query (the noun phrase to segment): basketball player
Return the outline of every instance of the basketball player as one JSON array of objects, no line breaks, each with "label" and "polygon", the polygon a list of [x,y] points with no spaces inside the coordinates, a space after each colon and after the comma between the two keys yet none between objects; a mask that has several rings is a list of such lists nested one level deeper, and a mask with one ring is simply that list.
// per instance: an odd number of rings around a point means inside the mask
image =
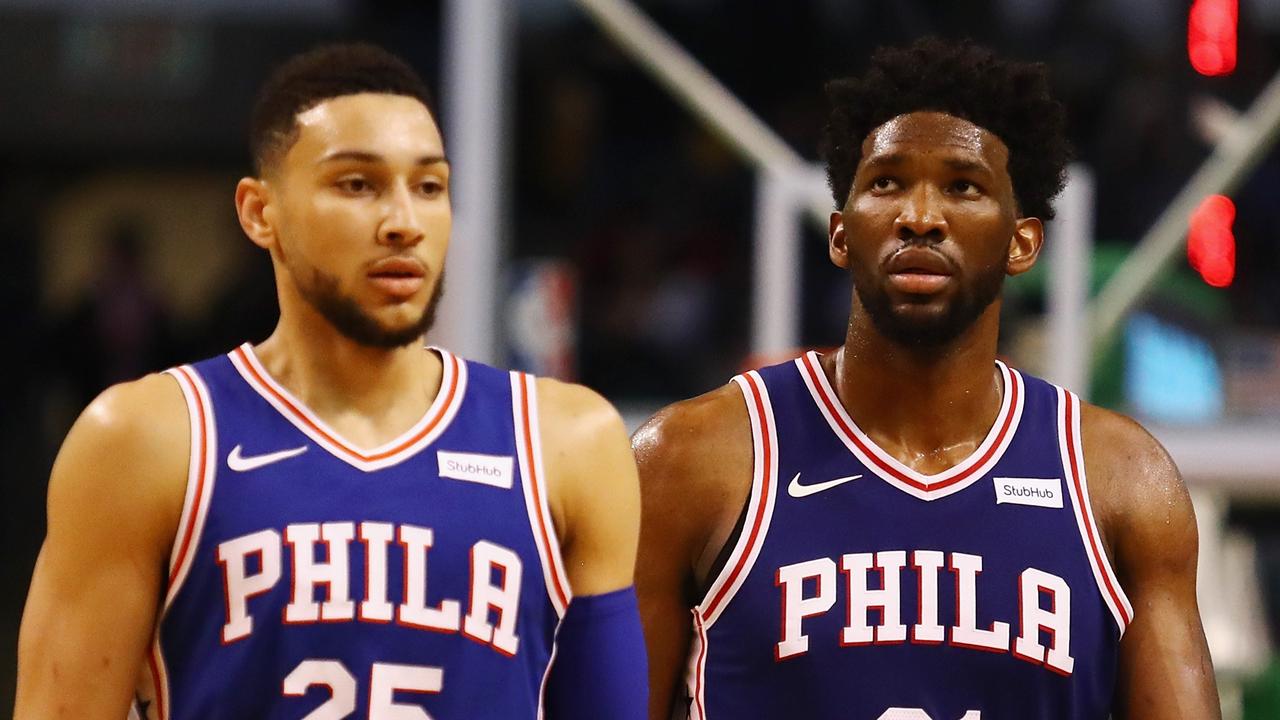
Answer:
[{"label": "basketball player", "polygon": [[257,177],[241,179],[234,195],[242,229],[273,261],[282,316],[274,333],[261,344],[109,389],[89,406],[64,443],[50,479],[48,535],[35,571],[21,634],[17,718],[121,718],[131,702],[144,718],[419,718],[528,718],[557,718],[640,717],[645,697],[644,651],[632,582],[639,505],[638,486],[623,424],[605,400],[581,387],[500,371],[421,344],[439,293],[450,229],[449,162],[423,84],[405,63],[371,46],[332,46],[294,58],[277,71],[260,95],[250,132]]},{"label": "basketball player", "polygon": [[664,409],[633,437],[642,479],[642,528],[637,581],[650,656],[653,720],[686,713],[692,718],[838,718],[842,720],[1217,719],[1214,679],[1195,600],[1196,526],[1185,486],[1166,453],[1138,424],[997,361],[1001,282],[1035,264],[1068,156],[1062,107],[1048,95],[1045,68],[1008,61],[972,44],[924,40],[902,49],[879,50],[865,76],[832,82],[825,154],[837,211],[830,217],[829,258],[853,277],[851,312],[843,347],[739,376],[726,387]]}]

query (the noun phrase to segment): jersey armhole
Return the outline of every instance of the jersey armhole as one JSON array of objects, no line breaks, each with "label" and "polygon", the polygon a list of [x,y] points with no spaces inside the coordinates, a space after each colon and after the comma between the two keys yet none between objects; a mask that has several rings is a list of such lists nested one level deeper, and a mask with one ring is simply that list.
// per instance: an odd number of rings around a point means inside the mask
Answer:
[{"label": "jersey armhole", "polygon": [[514,370],[510,374],[511,381],[514,428],[521,483],[532,534],[537,550],[549,599],[559,618],[563,617],[573,595],[567,579],[560,544],[554,528],[550,511],[541,447],[535,377]]},{"label": "jersey armhole", "polygon": [[1088,558],[1098,590],[1116,622],[1121,638],[1134,616],[1134,610],[1116,576],[1108,558],[1091,508],[1081,438],[1081,418],[1080,401],[1075,394],[1058,387],[1056,391],[1058,403],[1057,418],[1059,451],[1065,476],[1084,550]]},{"label": "jersey armhole", "polygon": [[164,603],[162,613],[173,603],[191,567],[202,533],[215,481],[217,445],[212,404],[208,390],[198,373],[191,366],[181,366],[164,371],[176,380],[182,391],[187,406],[191,440],[185,496],[170,556]]},{"label": "jersey armhole", "polygon": [[175,600],[190,570],[202,536],[216,477],[217,440],[212,403],[208,389],[198,372],[190,365],[168,369],[164,373],[174,378],[183,394],[187,409],[190,431],[190,448],[185,495],[170,555],[164,598],[156,623],[151,644],[148,649],[144,679],[149,684],[156,720],[167,720],[170,716],[170,689],[161,640],[161,631],[166,613]]},{"label": "jersey armhole", "polygon": [[776,428],[766,385],[758,372],[752,371],[732,378],[741,391],[748,411],[752,437],[752,483],[746,506],[726,544],[732,548],[715,575],[702,600],[693,610],[693,633],[685,676],[686,691],[689,696],[688,714],[691,720],[705,720],[705,679],[709,645],[708,630],[728,605],[751,571],[766,537],[775,505],[778,465],[778,446]]},{"label": "jersey armhole", "polygon": [[738,540],[741,536],[744,529],[752,507],[753,489],[749,489],[748,495],[744,499],[734,524],[709,569],[706,579],[695,588],[694,596],[701,602],[709,597],[710,587],[721,574],[734,552]]},{"label": "jersey armhole", "polygon": [[732,378],[744,395],[751,427],[753,453],[752,470],[752,483],[740,530],[729,538],[733,547],[694,611],[704,632],[711,627],[750,573],[767,534],[775,505],[778,465],[778,447],[775,423],[766,385],[759,373],[752,371]]}]

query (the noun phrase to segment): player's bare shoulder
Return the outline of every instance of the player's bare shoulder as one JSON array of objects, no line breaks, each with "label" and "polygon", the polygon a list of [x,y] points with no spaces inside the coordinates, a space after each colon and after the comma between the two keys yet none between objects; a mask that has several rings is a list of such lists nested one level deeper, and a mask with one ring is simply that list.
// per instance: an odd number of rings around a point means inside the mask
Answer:
[{"label": "player's bare shoulder", "polygon": [[[55,461],[48,490],[48,530],[31,584],[19,645],[20,685],[15,713],[17,717],[47,717],[56,707],[75,717],[97,717],[96,713],[123,714],[130,683],[137,679],[137,664],[152,633],[157,601],[163,589],[163,574],[183,503],[189,453],[188,422],[183,394],[173,379],[155,375],[109,388],[88,406],[70,431]],[[64,679],[69,676],[82,680],[69,696]]]},{"label": "player's bare shoulder", "polygon": [[1186,486],[1170,455],[1154,436],[1136,421],[1122,414],[1085,403],[1081,415],[1081,432],[1092,507],[1109,550],[1119,563],[1121,575],[1125,575],[1126,566],[1149,560],[1166,552],[1183,552],[1189,543],[1194,549],[1196,538],[1194,514]]},{"label": "player's bare shoulder", "polygon": [[536,378],[539,423],[543,457],[553,484],[553,506],[557,498],[591,492],[625,491],[628,484],[634,486],[634,462],[629,452],[625,427],[617,410],[601,395],[584,386],[548,378]]},{"label": "player's bare shoulder", "polygon": [[130,508],[132,521],[150,525],[153,520],[161,528],[176,524],[185,490],[190,449],[190,423],[184,395],[174,378],[155,374],[108,388],[85,409],[69,433],[55,463],[50,482],[50,507],[62,504],[96,506],[105,513],[111,507]]},{"label": "player's bare shoulder", "polygon": [[545,435],[550,430],[569,439],[589,442],[614,440],[618,432],[625,433],[625,427],[619,414],[609,401],[598,393],[585,386],[542,377],[538,377],[536,381],[540,417],[543,423],[542,431]]},{"label": "player's bare shoulder", "polygon": [[750,422],[742,393],[735,384],[729,383],[705,394],[673,404],[659,411],[633,435],[632,444],[639,469],[646,527],[660,522],[665,545],[682,545],[700,576],[706,571],[729,535],[750,491],[753,456]]},{"label": "player's bare shoulder", "polygon": [[566,567],[574,593],[581,596],[606,592],[630,585],[633,574],[640,513],[640,500],[635,466],[621,416],[605,398],[583,386],[540,377],[536,382],[542,451],[548,480],[550,505],[565,557]]},{"label": "player's bare shoulder", "polygon": [[677,482],[688,490],[690,484],[733,485],[749,482],[751,462],[751,437],[749,419],[741,392],[734,383],[730,383],[702,395],[667,406],[650,418],[633,436],[632,444],[642,471],[642,482],[646,485]]}]

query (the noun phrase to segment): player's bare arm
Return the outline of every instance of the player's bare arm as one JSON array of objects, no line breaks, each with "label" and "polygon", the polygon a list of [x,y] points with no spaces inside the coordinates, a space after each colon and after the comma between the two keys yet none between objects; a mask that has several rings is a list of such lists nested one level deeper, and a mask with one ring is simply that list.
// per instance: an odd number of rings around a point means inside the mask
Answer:
[{"label": "player's bare arm", "polygon": [[[452,218],[448,189],[449,167],[429,91],[410,64],[373,45],[327,45],[292,57],[270,75],[256,99],[248,138],[255,172],[237,186],[236,207],[246,236],[270,255],[281,312],[272,337],[180,368],[182,386],[158,377],[109,392],[74,432],[53,476],[50,537],[38,570],[24,631],[19,717],[123,718],[133,682],[143,689],[135,711],[146,717],[475,717],[640,720],[646,701],[644,647],[632,578],[639,519],[636,471],[620,419],[607,403],[585,389],[545,382],[421,347],[439,295]],[[172,584],[165,567],[181,513],[194,519],[183,534]],[[189,452],[201,462],[191,510],[182,507]],[[204,411],[194,429],[187,420],[184,396]],[[153,641],[146,673],[138,664]]]},{"label": "player's bare arm", "polygon": [[126,715],[154,627],[164,585],[164,573],[183,501],[190,441],[187,413],[180,389],[172,378],[155,375],[108,389],[84,411],[66,439],[52,470],[48,500],[48,531],[35,570],[20,631],[16,716],[19,720],[61,718],[118,720]]},{"label": "player's bare arm", "polygon": [[645,651],[633,582],[639,521],[640,499],[634,461],[621,417],[605,399],[584,387],[541,378],[537,385],[543,456],[548,486],[548,500],[572,597],[556,632],[556,658],[546,682],[546,717],[552,720],[573,720],[602,717],[632,720],[643,719],[647,694]]},{"label": "player's bare arm", "polygon": [[544,464],[548,479],[549,503],[560,542],[566,571],[574,595],[597,595],[630,586],[635,562],[640,503],[636,472],[624,425],[616,410],[603,398],[587,388],[548,379],[538,379],[539,417],[542,435]]},{"label": "player's bare arm", "polygon": [[1082,417],[1086,466],[1093,503],[1120,580],[1134,608],[1134,617],[1121,642],[1114,717],[1135,720],[1165,720],[1220,717],[1212,665],[1197,605],[1195,582],[1198,539],[1193,508],[1184,483],[1168,454],[1146,430],[1126,417],[1095,407],[1086,407]]},{"label": "player's bare arm", "polygon": [[640,474],[642,506],[640,544],[636,582],[650,665],[650,720],[668,720],[681,693],[681,676],[687,660],[692,633],[691,608],[699,602],[750,491],[752,459],[750,426],[741,392],[731,383],[705,395],[672,405],[655,415],[632,438]]}]

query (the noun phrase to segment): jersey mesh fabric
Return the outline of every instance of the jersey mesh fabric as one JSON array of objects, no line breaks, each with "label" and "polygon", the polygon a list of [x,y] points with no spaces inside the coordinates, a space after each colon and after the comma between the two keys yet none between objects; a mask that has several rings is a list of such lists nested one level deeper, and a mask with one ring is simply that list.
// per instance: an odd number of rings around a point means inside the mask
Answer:
[{"label": "jersey mesh fabric", "polygon": [[[979,718],[1106,719],[1110,711],[1120,630],[1102,595],[1081,531],[1060,446],[1061,390],[1047,383],[1002,367],[1006,394],[1023,393],[1003,408],[996,424],[1007,423],[1007,439],[993,432],[964,471],[928,478],[904,473],[874,447],[860,454],[868,438],[845,435],[843,410],[825,406],[834,397],[813,353],[799,360],[764,369],[740,381],[747,401],[769,411],[753,421],[759,464],[764,444],[777,459],[772,482],[757,481],[752,505],[769,509],[758,522],[749,517],[742,533],[764,532],[751,559],[739,552],[729,558],[722,579],[739,563],[746,577],[715,607],[709,607],[712,593],[695,614],[695,638],[688,679],[692,718],[839,718],[843,720],[975,720]],[[1045,593],[1037,599],[1043,608],[1069,601],[1069,674],[1011,651],[1020,632],[1020,576],[1030,568],[1054,575],[1069,587],[1069,600]],[[850,603],[852,577],[845,555],[868,553],[879,563],[903,551],[906,565],[897,573],[899,618],[907,637],[853,642],[841,632],[846,625],[856,625]],[[807,638],[807,650],[780,649],[786,618],[784,568],[811,562],[810,568],[834,566],[834,587],[819,588],[817,575],[800,581],[798,598],[835,597],[828,609],[800,619],[799,631]],[[981,570],[976,576],[976,629],[988,630],[998,621],[1010,625],[1003,648],[965,648],[956,634],[960,572],[951,567],[973,562],[965,557],[980,556]],[[1060,508],[996,500],[1012,477],[1013,485],[1056,486]],[[940,641],[917,638],[915,624],[921,621],[925,573],[934,576]],[[935,573],[913,567],[914,552],[941,553],[942,564]],[[865,571],[868,591],[884,588],[883,571]],[[1046,650],[1056,641],[1051,632],[1037,627],[1032,634]],[[869,609],[864,618],[872,628],[884,622],[882,609]]]},{"label": "jersey mesh fabric", "polygon": [[[369,718],[374,685],[403,677],[437,677],[438,691],[390,690],[390,701],[423,709],[433,718],[537,718],[558,616],[548,590],[523,486],[529,481],[516,457],[521,436],[513,417],[513,375],[439,351],[447,370],[442,392],[458,396],[437,401],[414,433],[370,463],[345,446],[300,406],[297,414],[282,412],[280,403],[298,404],[266,377],[246,346],[229,355],[180,369],[206,392],[213,422],[204,453],[215,466],[208,477],[206,508],[190,545],[190,564],[165,611],[150,662],[159,697],[146,714],[163,719],[300,718],[329,702],[333,717]],[[432,540],[425,554],[425,607],[456,601],[463,618],[469,613],[474,567],[487,568],[494,587],[519,582],[515,652],[458,632],[417,628],[403,616],[410,545],[403,542],[406,528],[421,541],[421,529],[430,529]],[[293,592],[295,544],[287,542],[290,525],[350,523],[356,535],[347,544],[349,593],[357,618],[322,618],[315,622],[286,623],[285,614]],[[280,578],[244,602],[253,627],[247,635],[226,640],[232,591],[218,550],[223,543],[265,531],[280,536]],[[490,483],[441,475],[441,452],[483,457],[511,470]],[[369,586],[371,547],[385,547],[385,595],[391,619],[360,619]],[[473,555],[487,542],[518,557],[518,567],[474,566]],[[309,661],[337,662],[354,681],[327,685],[301,667]],[[305,447],[302,452],[238,472],[227,463],[229,454],[252,458]],[[380,525],[390,542],[363,542],[364,523]],[[245,574],[263,571],[261,552],[243,558]],[[320,541],[312,549],[314,563],[330,562],[329,546]],[[329,587],[320,583],[311,596],[320,603],[329,598]],[[354,710],[340,709],[350,685],[354,687]],[[481,610],[491,625],[500,623],[497,609]],[[299,671],[289,694],[284,679]]]}]

